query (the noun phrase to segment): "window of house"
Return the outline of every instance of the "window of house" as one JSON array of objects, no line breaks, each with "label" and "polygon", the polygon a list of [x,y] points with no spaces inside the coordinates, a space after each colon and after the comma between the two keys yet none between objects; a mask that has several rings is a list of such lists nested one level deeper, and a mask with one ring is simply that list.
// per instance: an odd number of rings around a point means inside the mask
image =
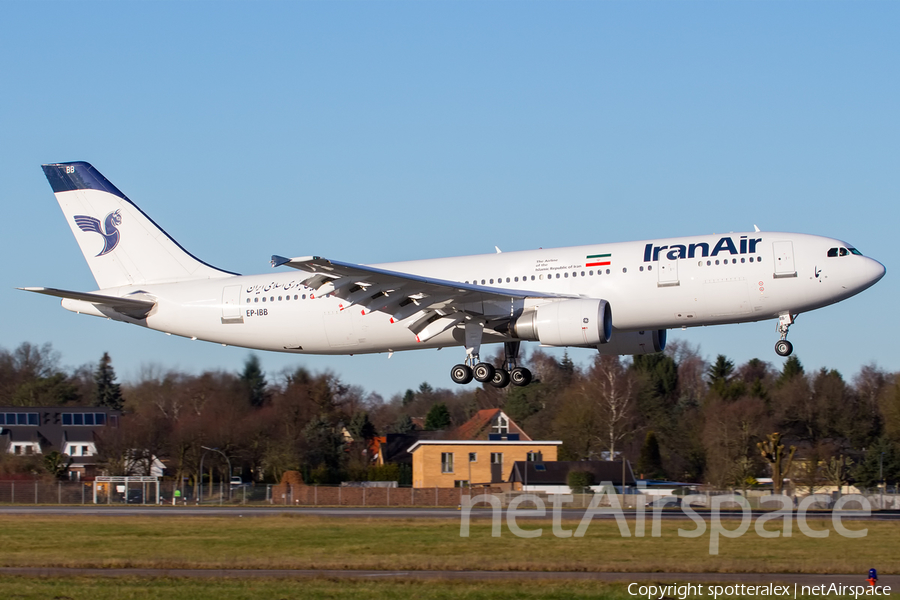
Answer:
[{"label": "window of house", "polygon": [[529,462],[534,462],[542,460],[541,452],[529,451],[526,456],[526,460]]},{"label": "window of house", "polygon": [[503,453],[497,452],[492,452],[491,455],[491,464],[502,464],[503,462]]},{"label": "window of house", "polygon": [[14,448],[14,453],[18,455],[22,454],[22,446],[20,445],[15,445]]},{"label": "window of house", "polygon": [[471,452],[469,453],[468,454],[468,459],[470,463],[477,462],[477,453],[475,452]]},{"label": "window of house", "polygon": [[441,453],[441,473],[453,473],[453,453]]},{"label": "window of house", "polygon": [[492,430],[494,433],[505,434],[509,434],[509,421],[507,417],[502,413],[497,415],[494,425],[492,426]]},{"label": "window of house", "polygon": [[84,456],[89,456],[90,454],[89,447],[87,446],[81,446],[81,455]]},{"label": "window of house", "polygon": [[457,488],[468,488],[469,486],[469,481],[465,480],[455,480],[454,483],[454,487]]}]

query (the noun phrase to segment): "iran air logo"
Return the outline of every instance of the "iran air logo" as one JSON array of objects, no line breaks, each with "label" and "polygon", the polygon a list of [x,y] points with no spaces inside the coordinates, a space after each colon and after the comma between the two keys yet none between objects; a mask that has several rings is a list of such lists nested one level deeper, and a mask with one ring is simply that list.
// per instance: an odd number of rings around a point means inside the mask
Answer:
[{"label": "iran air logo", "polygon": [[104,223],[105,231],[101,228],[99,220],[94,217],[83,215],[74,215],[74,221],[82,231],[89,232],[94,232],[100,234],[104,240],[104,247],[99,254],[95,255],[98,257],[109,253],[116,247],[120,239],[120,233],[117,227],[123,221],[119,209],[108,214],[105,218]]}]

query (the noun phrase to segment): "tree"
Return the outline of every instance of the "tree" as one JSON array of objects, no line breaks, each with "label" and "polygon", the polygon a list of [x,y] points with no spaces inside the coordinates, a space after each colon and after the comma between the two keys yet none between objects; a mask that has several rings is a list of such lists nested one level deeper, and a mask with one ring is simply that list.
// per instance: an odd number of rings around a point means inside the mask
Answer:
[{"label": "tree", "polygon": [[447,404],[440,402],[432,406],[426,416],[425,425],[425,430],[440,430],[447,429],[451,424],[451,419]]},{"label": "tree", "polygon": [[635,381],[633,375],[625,369],[619,356],[598,355],[589,373],[588,387],[589,393],[594,399],[602,429],[598,432],[601,443],[608,451],[610,460],[616,460],[616,445],[632,433],[635,426],[634,414],[635,394]]},{"label": "tree", "polygon": [[258,356],[255,354],[250,354],[244,364],[244,368],[241,374],[240,379],[247,391],[249,401],[251,405],[258,408],[264,405],[269,396],[267,389],[267,384],[261,368]]},{"label": "tree", "polygon": [[796,447],[792,445],[786,459],[784,451],[785,445],[780,443],[781,434],[777,432],[767,435],[767,440],[757,444],[761,454],[771,465],[772,470],[773,488],[774,495],[782,495],[784,477],[790,470],[794,455],[796,451]]},{"label": "tree", "polygon": [[122,410],[123,402],[120,385],[115,382],[116,376],[113,368],[111,364],[111,359],[108,353],[105,351],[98,365],[94,378],[96,388],[94,405],[107,408],[118,411]]},{"label": "tree", "polygon": [[61,454],[55,450],[46,455],[44,458],[44,466],[48,473],[56,478],[61,480],[66,478],[66,475],[73,459],[67,455]]},{"label": "tree", "polygon": [[393,433],[406,434],[415,431],[416,427],[410,416],[404,412],[397,420],[393,427]]},{"label": "tree", "polygon": [[657,439],[653,431],[649,431],[646,435],[645,440],[641,448],[637,464],[637,469],[640,474],[641,478],[652,479],[663,477],[665,474],[662,465],[662,460]]},{"label": "tree", "polygon": [[837,487],[840,491],[843,486],[847,484],[849,475],[849,470],[854,463],[852,459],[843,455],[837,456],[832,456],[823,466],[823,473],[826,480],[830,485]]},{"label": "tree", "polygon": [[348,431],[356,442],[363,442],[370,439],[376,435],[376,431],[369,419],[367,411],[359,411],[354,414],[348,427]]}]

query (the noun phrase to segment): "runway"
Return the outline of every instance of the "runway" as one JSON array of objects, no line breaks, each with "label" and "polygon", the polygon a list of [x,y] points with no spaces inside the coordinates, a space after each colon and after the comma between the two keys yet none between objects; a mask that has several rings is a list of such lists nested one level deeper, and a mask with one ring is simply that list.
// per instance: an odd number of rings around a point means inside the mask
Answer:
[{"label": "runway", "polygon": [[[124,517],[133,516],[172,517],[225,517],[240,518],[280,516],[286,514],[338,518],[393,518],[458,519],[463,512],[456,508],[310,507],[275,506],[189,506],[114,505],[44,506],[19,505],[0,507],[0,515],[39,515]],[[841,511],[841,519],[854,520],[893,521],[900,520],[900,511],[885,511],[873,512],[869,515],[852,511]],[[530,519],[550,519],[552,515],[549,506],[545,513],[522,508],[515,510],[516,518]],[[562,509],[562,519],[567,520],[580,520],[585,517],[586,508],[571,509]],[[661,510],[661,518],[665,520],[690,520],[681,510]],[[806,511],[807,519],[832,519],[832,511]],[[476,508],[471,511],[471,518],[491,518],[492,510],[484,508]],[[739,519],[743,514],[739,511],[721,511],[720,519]],[[614,519],[616,515],[611,513],[594,513],[593,519]],[[699,516],[708,518],[710,511],[694,509]],[[622,513],[629,519],[635,518],[635,512],[626,510]],[[769,511],[752,511],[751,515],[755,519]],[[653,519],[653,511],[645,511],[645,520]],[[506,518],[505,508],[502,515]]]},{"label": "runway", "polygon": [[[866,585],[865,574],[827,574],[691,573],[572,572],[554,571],[500,571],[366,570],[240,569],[162,569],[38,568],[0,567],[0,576],[55,577],[88,576],[93,577],[258,578],[302,579],[307,578],[353,579],[465,580],[470,581],[523,580],[584,580],[623,583],[648,583],[671,584],[676,583],[765,585],[771,583],[802,586],[837,585]],[[882,575],[878,583],[896,590],[900,584],[900,575]]]}]

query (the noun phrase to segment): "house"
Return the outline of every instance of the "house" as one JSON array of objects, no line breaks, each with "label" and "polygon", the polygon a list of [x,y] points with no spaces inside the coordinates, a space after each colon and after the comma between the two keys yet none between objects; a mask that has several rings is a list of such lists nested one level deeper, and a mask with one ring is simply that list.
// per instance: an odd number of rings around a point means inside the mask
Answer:
[{"label": "house", "polygon": [[55,451],[71,457],[72,462],[69,468],[70,477],[77,480],[97,473],[97,434],[109,427],[118,427],[121,412],[99,407],[0,407],[0,451],[18,455],[41,454],[45,455]]},{"label": "house", "polygon": [[412,457],[413,487],[421,488],[436,487],[460,487],[507,482],[513,464],[519,461],[555,461],[562,441],[546,441],[489,439],[485,440],[418,440],[407,450]]},{"label": "house", "polygon": [[371,441],[368,451],[372,464],[382,465],[387,464],[412,465],[413,460],[409,450],[415,443],[421,440],[504,440],[514,441],[519,440],[529,441],[532,439],[499,408],[479,410],[471,419],[454,430],[448,431],[417,431],[401,434],[387,434],[383,436],[375,436]]},{"label": "house", "polygon": [[[514,463],[508,481],[513,484],[513,489],[522,491],[553,494],[568,494],[572,492],[568,484],[569,473],[573,471],[585,471],[591,473],[593,484],[590,489],[595,492],[602,492],[602,483],[609,482],[621,493],[623,481],[623,461],[560,461],[546,460],[544,461],[524,461]],[[630,462],[626,461],[624,465],[624,483],[626,487],[632,487],[636,485]]]}]

